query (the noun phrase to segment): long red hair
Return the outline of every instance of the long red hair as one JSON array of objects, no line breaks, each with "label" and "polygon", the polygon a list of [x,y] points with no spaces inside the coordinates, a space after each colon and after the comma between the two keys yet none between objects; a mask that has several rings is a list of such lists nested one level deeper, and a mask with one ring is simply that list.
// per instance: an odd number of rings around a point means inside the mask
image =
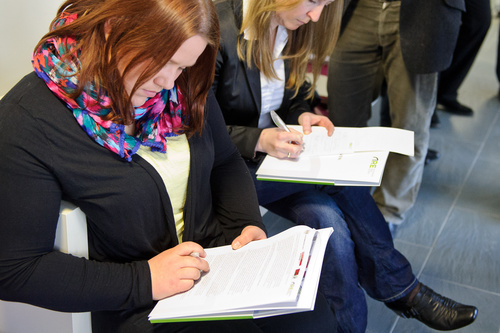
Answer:
[{"label": "long red hair", "polygon": [[[39,44],[54,36],[73,36],[79,41],[78,48],[69,52],[74,56],[79,48],[81,66],[78,79],[79,85],[74,95],[78,95],[92,83],[99,89],[103,89],[111,99],[112,112],[109,119],[119,123],[130,124],[133,120],[133,111],[131,97],[137,88],[160,71],[185,41],[196,35],[202,36],[207,41],[207,46],[195,65],[185,70],[176,81],[185,99],[189,121],[184,129],[186,134],[191,135],[202,128],[205,101],[213,80],[216,56],[219,43],[219,24],[212,0],[68,0],[60,7],[57,18],[64,11],[77,14],[77,19],[71,23],[55,29],[44,36]],[[135,66],[147,64],[129,96],[124,87],[124,78]],[[118,69],[118,64],[124,60],[127,64],[122,75]],[[110,29],[106,39],[105,33],[105,23]]]}]

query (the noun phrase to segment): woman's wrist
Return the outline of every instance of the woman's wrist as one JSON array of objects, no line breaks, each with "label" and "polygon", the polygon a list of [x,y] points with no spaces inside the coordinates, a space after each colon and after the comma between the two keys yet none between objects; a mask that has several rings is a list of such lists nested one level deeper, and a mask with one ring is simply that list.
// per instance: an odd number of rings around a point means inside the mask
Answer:
[{"label": "woman's wrist", "polygon": [[257,153],[258,152],[267,153],[266,149],[264,147],[264,142],[266,134],[268,130],[269,129],[263,129],[260,134],[255,147],[254,157]]}]

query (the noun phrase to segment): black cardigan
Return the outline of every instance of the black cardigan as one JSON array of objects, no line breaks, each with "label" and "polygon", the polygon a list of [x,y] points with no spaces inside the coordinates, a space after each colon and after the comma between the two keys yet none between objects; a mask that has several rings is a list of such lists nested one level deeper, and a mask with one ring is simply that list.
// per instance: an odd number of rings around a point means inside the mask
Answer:
[{"label": "black cardigan", "polygon": [[[130,163],[96,143],[80,127],[72,114],[60,100],[53,95],[42,80],[32,73],[19,82],[0,102],[0,299],[25,302],[52,309],[73,312],[78,311],[125,310],[123,321],[136,309],[153,307],[150,273],[147,260],[159,253],[178,244],[170,201],[162,179],[152,166],[136,154]],[[191,157],[187,196],[184,211],[185,228],[183,241],[195,241],[205,247],[228,244],[248,225],[255,225],[265,230],[262,223],[254,187],[245,165],[228,135],[215,98],[211,92],[207,101],[207,118],[201,135],[196,135],[189,139]],[[55,232],[61,198],[80,207],[87,217],[90,261],[53,250]],[[103,322],[109,321],[109,317],[104,316]]]}]

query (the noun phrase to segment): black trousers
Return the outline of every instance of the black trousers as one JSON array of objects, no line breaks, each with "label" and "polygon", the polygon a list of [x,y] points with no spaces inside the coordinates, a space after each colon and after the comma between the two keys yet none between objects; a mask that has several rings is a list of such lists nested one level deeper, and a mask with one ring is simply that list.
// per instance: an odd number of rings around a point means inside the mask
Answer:
[{"label": "black trousers", "polygon": [[92,331],[96,333],[200,333],[208,332],[221,333],[263,333],[267,332],[272,333],[276,332],[297,333],[309,332],[328,333],[333,333],[337,331],[337,325],[334,314],[323,295],[318,292],[314,310],[298,313],[252,320],[250,319],[192,322],[182,323],[152,324],[148,321],[147,317],[153,306],[147,308],[109,312],[92,312]]},{"label": "black trousers", "polygon": [[466,11],[462,16],[462,23],[452,61],[450,67],[444,71],[440,73],[438,91],[438,102],[444,100],[456,100],[458,95],[457,91],[464,80],[472,65],[489,28],[491,23],[491,13],[490,0],[465,0],[466,7]]},{"label": "black trousers", "polygon": [[499,31],[499,35],[497,55],[496,72],[498,81],[500,84],[500,28]]}]

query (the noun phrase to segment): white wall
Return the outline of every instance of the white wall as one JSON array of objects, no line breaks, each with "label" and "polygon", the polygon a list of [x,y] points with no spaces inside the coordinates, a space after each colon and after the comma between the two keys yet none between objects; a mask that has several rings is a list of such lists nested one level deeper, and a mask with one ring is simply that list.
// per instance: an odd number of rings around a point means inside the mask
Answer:
[{"label": "white wall", "polygon": [[0,0],[0,97],[6,94],[9,89],[26,74],[32,71],[31,62],[31,55],[34,47],[42,36],[47,32],[51,22],[63,0]]}]

